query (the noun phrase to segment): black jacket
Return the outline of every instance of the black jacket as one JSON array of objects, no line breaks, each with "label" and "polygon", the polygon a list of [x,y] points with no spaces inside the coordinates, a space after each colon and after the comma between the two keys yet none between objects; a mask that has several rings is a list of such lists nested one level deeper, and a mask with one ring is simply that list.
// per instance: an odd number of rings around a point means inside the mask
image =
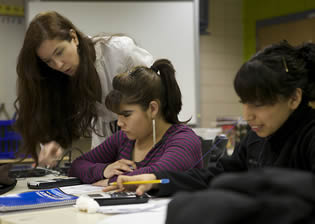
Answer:
[{"label": "black jacket", "polygon": [[248,172],[236,173],[227,173],[214,178],[209,188],[203,191],[199,191],[191,193],[183,192],[176,194],[174,198],[168,206],[166,224],[189,224],[193,223],[204,224],[242,224],[246,223],[265,224],[311,224],[315,223],[315,175],[309,172],[297,170],[277,168],[265,168],[263,169],[253,169]]},{"label": "black jacket", "polygon": [[[297,110],[293,112],[287,121],[273,135],[266,138],[261,138],[251,131],[247,135],[235,149],[232,155],[221,158],[215,167],[200,169],[194,169],[184,172],[173,172],[167,171],[156,173],[157,178],[170,178],[170,184],[160,184],[157,196],[168,196],[180,191],[169,204],[166,224],[179,223],[183,224],[187,223],[213,223],[217,224],[242,223],[315,223],[315,219],[312,214],[315,210],[315,183],[314,179],[315,165],[315,110],[302,103]],[[305,187],[305,195],[297,193],[303,191]],[[272,171],[263,171],[268,169]]]},{"label": "black jacket", "polygon": [[228,172],[234,172],[247,171],[254,168],[269,167],[275,167],[290,168],[315,172],[315,110],[305,104],[301,104],[296,111],[294,111],[285,123],[271,136],[264,138],[257,136],[255,132],[250,131],[247,135],[235,149],[231,156],[226,156],[220,159],[215,167],[199,169],[192,169],[185,172],[178,172],[166,171],[155,173],[158,179],[163,178],[169,178],[171,183],[161,185],[157,195],[160,196],[168,196],[178,191],[191,191],[202,190],[208,188],[212,178],[220,174]]}]

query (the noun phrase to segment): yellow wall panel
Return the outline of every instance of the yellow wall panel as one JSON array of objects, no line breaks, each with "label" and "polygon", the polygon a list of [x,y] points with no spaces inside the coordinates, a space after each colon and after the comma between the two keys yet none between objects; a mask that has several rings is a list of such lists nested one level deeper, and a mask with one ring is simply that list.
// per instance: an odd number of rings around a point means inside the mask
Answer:
[{"label": "yellow wall panel", "polygon": [[275,17],[288,15],[305,11],[315,9],[315,0],[243,0],[243,12],[244,42],[243,47],[244,45],[244,60],[247,60],[250,56],[256,52],[256,25],[253,25],[259,20],[269,19]]},{"label": "yellow wall panel", "polygon": [[0,15],[5,16],[24,16],[24,7],[20,6],[8,5],[0,4]]}]

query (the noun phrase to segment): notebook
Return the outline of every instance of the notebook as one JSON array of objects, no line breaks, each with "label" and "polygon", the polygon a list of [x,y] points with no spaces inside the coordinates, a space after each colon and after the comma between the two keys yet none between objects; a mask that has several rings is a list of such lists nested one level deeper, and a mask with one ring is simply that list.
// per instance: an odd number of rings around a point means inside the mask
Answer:
[{"label": "notebook", "polygon": [[54,188],[52,189],[35,191],[25,192],[17,194],[12,194],[4,196],[0,196],[0,212],[14,211],[31,209],[42,208],[58,206],[71,205],[75,204],[76,200],[78,197],[73,195],[64,193],[63,191],[58,188]]}]

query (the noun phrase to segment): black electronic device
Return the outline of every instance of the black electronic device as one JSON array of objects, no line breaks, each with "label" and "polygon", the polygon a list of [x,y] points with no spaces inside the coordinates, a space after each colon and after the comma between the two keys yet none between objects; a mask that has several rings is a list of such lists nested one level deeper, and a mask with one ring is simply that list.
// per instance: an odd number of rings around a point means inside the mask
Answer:
[{"label": "black electronic device", "polygon": [[208,29],[209,19],[209,15],[208,17],[209,11],[209,0],[200,0],[199,3],[199,28],[200,34],[209,34],[207,30]]},{"label": "black electronic device", "polygon": [[88,194],[88,196],[92,198],[101,206],[113,205],[132,204],[144,203],[148,202],[148,201],[150,197],[148,194],[143,194],[142,196],[138,196],[135,192],[106,192],[108,193],[103,192],[105,193]]},{"label": "black electronic device", "polygon": [[16,180],[11,184],[0,184],[0,195],[5,193],[13,189],[16,185],[17,181]]},{"label": "black electronic device", "polygon": [[47,170],[38,168],[26,167],[27,168],[21,167],[16,168],[18,169],[11,169],[8,174],[10,178],[18,178],[35,177],[39,177],[44,176],[50,173]]},{"label": "black electronic device", "polygon": [[206,166],[215,166],[216,162],[222,157],[227,155],[227,150],[226,146],[228,142],[228,139],[226,135],[222,134],[216,136],[212,144],[209,154],[210,154],[209,157],[208,165]]},{"label": "black electronic device", "polygon": [[82,184],[82,183],[79,178],[75,177],[57,177],[59,178],[45,179],[46,180],[28,181],[27,184],[28,188],[33,189],[45,189],[61,187],[66,186],[70,186]]}]

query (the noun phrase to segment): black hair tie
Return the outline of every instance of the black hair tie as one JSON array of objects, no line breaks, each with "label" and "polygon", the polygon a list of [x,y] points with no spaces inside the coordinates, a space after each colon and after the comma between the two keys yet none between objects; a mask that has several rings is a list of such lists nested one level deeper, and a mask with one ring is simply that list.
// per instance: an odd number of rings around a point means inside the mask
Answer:
[{"label": "black hair tie", "polygon": [[159,75],[159,69],[153,66],[152,65],[150,69],[154,71],[155,73]]}]

